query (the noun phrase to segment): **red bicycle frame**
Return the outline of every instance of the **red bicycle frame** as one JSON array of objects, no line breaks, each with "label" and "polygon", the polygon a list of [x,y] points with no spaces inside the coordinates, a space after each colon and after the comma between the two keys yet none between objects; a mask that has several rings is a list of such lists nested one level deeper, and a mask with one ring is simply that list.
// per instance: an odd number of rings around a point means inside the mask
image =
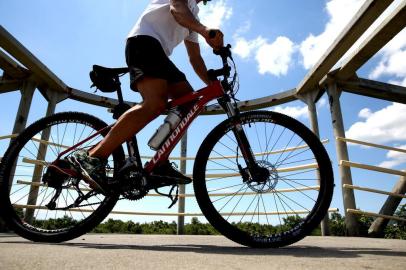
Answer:
[{"label": "red bicycle frame", "polygon": [[[151,173],[154,169],[168,159],[169,155],[180,140],[192,122],[203,110],[206,104],[215,99],[218,99],[222,97],[226,94],[221,82],[217,80],[210,85],[197,91],[193,92],[178,99],[170,101],[168,105],[169,109],[186,104],[191,107],[190,111],[186,114],[175,129],[171,133],[151,160],[145,164],[144,169],[147,174]],[[255,160],[247,139],[240,125],[236,122],[236,128],[234,132],[241,148],[242,153],[250,171],[255,168]],[[134,135],[131,141],[127,142],[128,149],[130,157],[135,158],[136,165],[140,168],[142,167],[136,136]],[[110,129],[114,125],[110,125],[100,130],[91,136],[79,142],[73,146],[59,154],[57,159],[51,164],[56,165],[58,160],[64,155],[70,152],[89,140]],[[234,109],[229,102],[226,102],[226,111],[229,116],[233,116],[235,113]],[[70,172],[65,173],[70,174]]]},{"label": "red bicycle frame", "polygon": [[[187,129],[193,121],[203,110],[205,105],[209,102],[224,95],[224,90],[220,81],[214,81],[211,85],[177,99],[169,102],[168,107],[173,108],[180,105],[189,104],[194,101],[193,105],[190,111],[187,113],[160,148],[150,162],[146,163],[144,168],[147,173],[152,172],[155,167],[165,161],[169,156],[171,152],[180,140]],[[111,128],[114,124],[105,127],[89,137],[77,143],[73,146],[60,153],[57,158],[52,164],[57,164],[57,161],[66,154]],[[134,156],[139,164],[140,156],[138,150],[138,146],[134,135],[132,142],[127,142],[129,145],[129,150],[130,156]],[[67,175],[72,173],[67,171]]]},{"label": "red bicycle frame", "polygon": [[185,132],[193,121],[203,110],[206,104],[215,99],[222,97],[224,94],[224,90],[220,82],[221,81],[214,81],[212,84],[202,89],[187,95],[175,100],[169,102],[169,108],[173,108],[180,105],[187,104],[194,101],[194,103],[190,110],[183,118],[178,125],[172,132],[152,159],[146,164],[144,168],[147,173],[152,172],[155,167],[163,162],[167,159],[174,148],[183,136]]}]

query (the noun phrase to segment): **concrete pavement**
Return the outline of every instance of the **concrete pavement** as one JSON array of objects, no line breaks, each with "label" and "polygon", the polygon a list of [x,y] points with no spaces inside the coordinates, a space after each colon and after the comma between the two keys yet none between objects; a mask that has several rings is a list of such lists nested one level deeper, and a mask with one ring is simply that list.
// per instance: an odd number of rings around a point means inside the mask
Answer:
[{"label": "concrete pavement", "polygon": [[220,236],[165,236],[143,235],[111,235],[90,234],[62,244],[43,244],[33,243],[14,235],[0,234],[0,270],[14,269],[120,269],[256,269],[393,269],[406,269],[406,241],[378,239],[326,237],[309,237],[291,246],[279,249],[252,249],[240,246]]}]

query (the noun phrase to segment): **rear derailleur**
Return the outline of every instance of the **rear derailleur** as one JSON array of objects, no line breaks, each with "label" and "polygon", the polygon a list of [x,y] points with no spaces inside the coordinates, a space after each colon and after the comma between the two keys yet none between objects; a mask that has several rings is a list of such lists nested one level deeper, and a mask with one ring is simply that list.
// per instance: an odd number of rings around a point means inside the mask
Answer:
[{"label": "rear derailleur", "polygon": [[[56,187],[55,188],[55,193],[48,204],[44,205],[50,210],[61,210],[65,211],[74,208],[99,204],[100,202],[96,203],[92,203],[82,204],[82,202],[86,201],[92,197],[98,194],[96,191],[92,190],[86,193],[87,194],[83,193],[79,186],[80,179],[71,179],[69,184],[64,186]],[[76,191],[78,195],[74,202],[71,204],[64,207],[57,207],[57,201],[61,194],[63,189],[72,189]]]},{"label": "rear derailleur", "polygon": [[[49,210],[67,210],[73,208],[85,206],[95,205],[100,203],[91,203],[83,204],[81,203],[88,200],[92,197],[98,194],[95,190],[91,190],[85,193],[79,188],[80,178],[79,174],[75,171],[70,169],[71,167],[68,161],[62,160],[57,160],[52,164],[48,167],[45,173],[42,178],[42,182],[49,187],[55,189],[55,192],[49,203],[45,205]],[[57,202],[62,193],[63,189],[68,189],[76,191],[78,195],[73,203],[64,207],[57,207]]]}]

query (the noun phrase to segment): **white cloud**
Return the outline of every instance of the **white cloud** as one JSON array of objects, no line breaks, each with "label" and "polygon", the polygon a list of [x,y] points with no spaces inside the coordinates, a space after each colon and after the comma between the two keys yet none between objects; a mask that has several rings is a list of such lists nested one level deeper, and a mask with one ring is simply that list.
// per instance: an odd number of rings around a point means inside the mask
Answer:
[{"label": "white cloud", "polygon": [[226,20],[230,19],[233,13],[233,11],[232,7],[228,5],[228,0],[216,0],[218,1],[214,1],[208,5],[201,8],[200,9],[199,17],[201,18],[201,22],[206,26],[211,28],[220,29],[223,24]]},{"label": "white cloud", "polygon": [[[241,36],[250,30],[252,23],[248,20],[236,30],[234,35],[235,43],[233,51],[237,55],[246,60],[250,59],[254,56],[258,63],[259,73],[264,74],[268,73],[277,76],[286,75],[292,65],[293,59],[295,52],[299,51],[302,57],[301,63],[306,69],[310,69],[322,56],[367,0],[327,0],[325,9],[329,18],[322,33],[316,34],[309,34],[308,37],[299,44],[294,44],[291,40],[286,37],[281,36],[272,43],[260,35],[255,39],[249,40]],[[381,59],[379,64],[371,73],[369,77],[373,80],[385,75],[391,76],[389,83],[406,86],[406,28],[380,51]],[[404,0],[394,0],[394,1],[352,47],[336,65],[337,66],[359,46]]]},{"label": "white cloud", "polygon": [[368,109],[363,109],[359,114],[364,120],[353,124],[346,132],[346,137],[353,139],[381,144],[392,142],[401,142],[406,140],[406,105],[396,103],[392,103],[391,105],[378,111],[374,112]]},{"label": "white cloud", "polygon": [[390,81],[392,83],[401,85],[406,87],[406,29],[399,33],[396,37],[383,48],[379,53],[380,58],[381,58],[379,63],[370,74],[369,78],[373,79],[377,79],[383,76],[393,76],[397,78]]},{"label": "white cloud", "polygon": [[369,118],[372,114],[371,110],[369,108],[365,108],[361,110],[358,115],[360,118],[364,118],[365,119]]},{"label": "white cloud", "polygon": [[383,58],[379,64],[370,75],[371,78],[375,79],[383,75],[394,75],[400,77],[406,76],[406,34],[405,37],[405,49],[397,51],[390,51],[384,50],[383,54],[384,54]]},{"label": "white cloud", "polygon": [[390,80],[389,83],[392,84],[398,85],[406,87],[406,77],[402,80]]},{"label": "white cloud", "polygon": [[[350,21],[365,2],[365,0],[329,0],[326,5],[326,10],[329,16],[329,20],[321,34],[317,35],[310,34],[300,45],[300,49],[303,59],[303,66],[307,69],[311,68],[321,57]],[[379,52],[381,58],[379,63],[368,76],[372,79],[377,79],[382,76],[393,76],[397,79],[392,79],[390,83],[406,86],[406,29],[400,33]],[[360,44],[401,4],[405,0],[395,0],[371,26],[359,39],[337,64],[337,66],[352,53],[355,49],[359,48]]]},{"label": "white cloud", "polygon": [[[260,36],[256,39],[250,40],[240,37],[240,30],[237,30],[234,36],[236,43],[234,47],[234,52],[242,58],[247,59],[252,56],[253,52],[256,51],[256,57],[259,67],[259,72],[262,74],[269,73],[278,76],[287,74],[288,69],[291,64],[293,55],[298,47],[303,59],[302,64],[307,69],[311,68],[321,57],[353,17],[366,0],[329,0],[326,5],[326,10],[329,16],[329,20],[325,27],[324,32],[318,35],[311,34],[299,45],[294,44],[291,40],[285,37],[279,37],[273,44],[264,43],[264,38]],[[275,49],[279,52],[273,52],[269,49]],[[245,27],[240,28],[244,30]]]},{"label": "white cloud", "polygon": [[286,75],[292,62],[292,56],[295,50],[294,44],[289,38],[285,37],[278,37],[272,44],[266,43],[262,44],[259,48],[256,55],[256,59],[258,63],[259,73],[264,74],[269,73],[276,76]]},{"label": "white cloud", "polygon": [[234,35],[235,36],[237,37],[242,35],[243,34],[248,33],[251,28],[251,24],[252,24],[250,20],[246,20],[236,31]]},{"label": "white cloud", "polygon": [[244,59],[251,57],[253,51],[258,50],[258,48],[266,42],[267,41],[260,36],[255,39],[250,41],[249,41],[244,38],[236,37],[236,43],[234,47],[233,48],[233,53],[239,56]]},{"label": "white cloud", "polygon": [[366,0],[331,0],[327,2],[326,9],[329,16],[329,20],[325,27],[324,32],[318,35],[310,34],[300,45],[300,49],[303,59],[303,65],[306,69],[310,69],[321,57],[350,21]]},{"label": "white cloud", "polygon": [[260,74],[264,74],[268,73],[275,76],[286,75],[292,63],[292,58],[296,48],[293,42],[289,38],[281,36],[276,39],[273,43],[269,43],[266,39],[260,36],[253,40],[246,40],[245,38],[235,35],[236,44],[233,49],[233,53],[239,56],[243,59],[250,59],[254,54],[258,65],[258,71]]},{"label": "white cloud", "polygon": [[294,118],[308,118],[308,107],[306,106],[287,106],[283,107],[281,106],[277,106],[273,111],[288,115]]},{"label": "white cloud", "polygon": [[[308,108],[307,104],[303,106],[276,106],[273,110],[272,108],[273,111],[288,115],[289,116],[296,119],[300,118],[304,119],[308,119],[309,115]],[[322,98],[318,101],[317,105],[318,109],[326,108],[327,102],[326,98]]]},{"label": "white cloud", "polygon": [[[396,151],[389,151],[386,155],[387,159],[390,159],[385,161],[384,161],[377,166],[379,166],[389,168],[393,168],[398,166],[399,165],[406,163],[406,154]],[[403,146],[399,146],[396,148],[405,149],[406,149],[406,145],[401,145]]]}]

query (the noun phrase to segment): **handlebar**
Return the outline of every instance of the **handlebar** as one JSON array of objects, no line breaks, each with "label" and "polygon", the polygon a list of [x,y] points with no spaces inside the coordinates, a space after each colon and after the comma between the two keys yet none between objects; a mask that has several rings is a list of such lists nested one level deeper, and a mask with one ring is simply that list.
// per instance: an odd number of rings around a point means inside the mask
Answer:
[{"label": "handlebar", "polygon": [[214,70],[212,69],[208,71],[208,75],[210,80],[216,80],[218,76],[223,76],[226,78],[230,77],[231,68],[228,63],[228,58],[233,59],[232,57],[231,46],[229,43],[228,45],[217,50],[213,50],[213,53],[221,57],[223,65],[223,68]]},{"label": "handlebar", "polygon": [[213,70],[213,69],[208,70],[207,74],[208,74],[209,79],[213,81],[216,80],[220,76],[230,77],[231,67],[227,66],[229,67],[224,67],[220,69]]},{"label": "handlebar", "polygon": [[231,47],[231,46],[229,43],[228,45],[217,50],[213,50],[213,52],[214,54],[220,56],[224,61],[224,59],[227,60],[227,58],[232,58]]},{"label": "handlebar", "polygon": [[[228,45],[217,50],[215,50],[213,51],[215,55],[218,55],[222,57],[223,63],[226,62],[227,62],[227,58],[231,58],[232,59],[231,49],[231,45],[229,43]],[[216,37],[217,33],[217,31],[215,30],[210,30],[209,33],[209,38],[212,39]]]}]

